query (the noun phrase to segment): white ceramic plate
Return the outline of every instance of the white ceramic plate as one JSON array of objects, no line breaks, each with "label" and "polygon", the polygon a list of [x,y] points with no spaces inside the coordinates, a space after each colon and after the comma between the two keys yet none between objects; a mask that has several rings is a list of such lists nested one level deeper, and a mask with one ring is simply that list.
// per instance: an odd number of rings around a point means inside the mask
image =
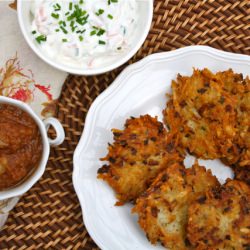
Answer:
[{"label": "white ceramic plate", "polygon": [[[162,118],[162,111],[165,106],[166,100],[165,94],[171,90],[170,85],[172,79],[176,78],[176,74],[191,75],[193,67],[202,69],[206,67],[215,72],[231,68],[236,72],[240,72],[245,75],[250,73],[250,57],[248,56],[223,52],[218,50],[203,46],[191,46],[179,50],[151,55],[140,61],[126,68],[117,78],[112,85],[97,98],[91,107],[86,119],[84,131],[74,156],[74,164],[73,181],[76,192],[79,198],[82,209],[84,222],[87,229],[91,236],[102,250],[129,250],[164,249],[160,246],[152,246],[147,240],[137,223],[137,219],[136,215],[130,215],[131,205],[127,205],[120,207],[115,207],[114,204],[116,200],[112,189],[104,182],[96,178],[98,168],[102,166],[99,158],[105,156],[107,152],[107,143],[112,141],[112,137],[111,128],[118,128],[122,129],[126,119],[131,116],[138,116],[146,113]],[[231,170],[227,167],[223,166],[219,161],[200,161],[201,164],[212,167],[212,171],[222,182],[228,177],[233,177]],[[192,161],[189,157],[185,163]]]}]

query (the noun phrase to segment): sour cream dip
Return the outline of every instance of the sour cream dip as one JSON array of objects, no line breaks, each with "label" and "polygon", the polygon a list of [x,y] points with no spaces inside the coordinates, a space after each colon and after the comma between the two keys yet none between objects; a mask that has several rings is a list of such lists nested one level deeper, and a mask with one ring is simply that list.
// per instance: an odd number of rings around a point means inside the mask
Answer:
[{"label": "sour cream dip", "polygon": [[131,44],[131,39],[136,28],[137,22],[137,5],[135,0],[43,0],[34,0],[31,4],[30,15],[31,13],[31,25],[30,30],[35,42],[41,51],[54,61],[66,65],[79,68],[94,68],[102,65],[104,61],[115,60],[116,56],[124,52],[130,48]]}]

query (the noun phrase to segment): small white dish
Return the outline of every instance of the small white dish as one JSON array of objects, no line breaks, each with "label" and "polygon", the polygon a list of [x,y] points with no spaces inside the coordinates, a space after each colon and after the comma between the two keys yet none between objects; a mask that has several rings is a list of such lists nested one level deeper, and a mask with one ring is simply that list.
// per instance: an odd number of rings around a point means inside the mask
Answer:
[{"label": "small white dish", "polygon": [[[151,55],[136,63],[126,68],[117,78],[110,87],[103,92],[94,102],[91,107],[86,118],[84,132],[74,154],[74,160],[73,183],[81,205],[84,223],[90,235],[102,250],[111,250],[115,249],[124,250],[135,250],[164,249],[160,245],[154,246],[149,243],[143,232],[139,227],[136,216],[131,214],[131,205],[127,204],[120,207],[114,207],[116,201],[113,190],[104,182],[97,179],[97,170],[103,165],[98,159],[106,155],[107,151],[107,143],[112,141],[112,137],[111,128],[115,128],[122,129],[125,120],[131,116],[139,116],[147,113],[153,116],[158,116],[160,120],[167,100],[165,94],[171,91],[171,80],[176,78],[177,73],[188,75],[192,74],[193,67],[202,69],[206,67],[215,72],[225,70],[231,68],[236,72],[241,72],[245,77],[250,71],[250,57],[248,56],[224,52],[205,46],[191,46],[177,50]],[[199,160],[200,164],[211,168],[213,173],[223,182],[229,177],[233,178],[233,174],[230,168],[225,166],[218,160],[210,161]],[[185,162],[187,166],[194,160],[189,157]]]},{"label": "small white dish", "polygon": [[18,19],[21,30],[25,39],[32,50],[44,61],[50,65],[62,71],[78,75],[95,75],[107,72],[119,67],[130,59],[139,49],[142,45],[145,40],[150,29],[151,24],[153,15],[153,0],[136,0],[138,4],[138,22],[130,48],[119,55],[116,60],[111,62],[107,64],[105,60],[103,60],[103,65],[99,66],[95,68],[87,68],[89,67],[82,68],[78,68],[64,65],[63,63],[58,63],[54,61],[46,55],[40,50],[38,45],[34,43],[33,35],[31,34],[30,5],[33,0],[21,0],[17,2]]},{"label": "small white dish", "polygon": [[[40,179],[44,172],[46,167],[49,155],[50,150],[50,146],[57,146],[61,144],[64,140],[65,136],[64,130],[60,122],[56,119],[51,117],[46,119],[42,121],[28,105],[20,101],[9,98],[8,97],[0,96],[0,104],[7,104],[15,106],[21,109],[30,115],[36,123],[39,129],[42,139],[43,148],[42,152],[42,156],[40,162],[37,167],[32,173],[32,174],[19,184],[13,187],[6,190],[0,191],[0,204],[3,204],[4,201],[18,197],[24,194]],[[50,139],[47,134],[47,131],[50,126],[52,126],[56,133],[56,139]],[[4,206],[1,206],[0,213],[4,213]]]}]

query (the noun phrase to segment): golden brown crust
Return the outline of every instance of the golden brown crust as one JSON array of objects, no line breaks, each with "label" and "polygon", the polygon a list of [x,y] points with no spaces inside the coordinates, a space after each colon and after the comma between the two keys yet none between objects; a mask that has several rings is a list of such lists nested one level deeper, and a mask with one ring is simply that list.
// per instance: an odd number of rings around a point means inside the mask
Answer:
[{"label": "golden brown crust", "polygon": [[188,212],[189,219],[187,228],[189,241],[194,248],[200,250],[215,250],[213,249],[228,250],[234,249],[241,250],[247,250],[250,246],[250,187],[243,182],[235,180],[228,180],[221,188],[214,188],[207,192],[205,199],[195,202],[189,207]]},{"label": "golden brown crust", "polygon": [[172,82],[172,86],[173,94],[171,95],[166,108],[163,112],[165,122],[171,131],[175,131],[180,139],[179,143],[180,147],[185,149],[200,158],[209,159],[214,159],[219,158],[228,165],[239,164],[242,166],[250,164],[250,81],[248,77],[244,79],[242,74],[237,74],[230,70],[213,74],[208,69],[194,70],[192,76],[188,77],[178,75],[177,80]]},{"label": "golden brown crust", "polygon": [[249,185],[250,185],[250,165],[246,166],[242,166],[244,167],[238,166],[237,165],[234,169],[235,177],[235,179],[243,181]]},{"label": "golden brown crust", "polygon": [[237,123],[236,125],[237,133],[233,140],[234,144],[234,148],[239,149],[236,151],[232,151],[224,158],[221,159],[225,164],[229,165],[233,164],[233,168],[235,172],[235,178],[244,182],[250,185],[250,82],[249,77],[244,78],[242,74],[234,73],[231,69],[224,72],[220,72],[216,74],[221,80],[224,84],[225,89],[233,96],[237,98],[236,108],[237,118]]},{"label": "golden brown crust", "polygon": [[236,107],[235,105],[237,116],[237,122],[236,126],[237,132],[236,136],[234,138],[234,145],[238,148],[238,152],[231,152],[226,158],[222,159],[226,164],[230,165],[236,163],[242,166],[250,165],[250,82],[249,77],[243,78],[243,75],[235,73],[231,70],[226,71],[217,73],[216,76],[219,77],[224,84],[224,87],[233,97],[237,98]]},{"label": "golden brown crust", "polygon": [[209,188],[219,186],[218,180],[212,175],[210,171],[206,171],[204,167],[201,167],[196,164],[192,168],[187,169],[182,165],[175,163],[159,174],[148,190],[139,198],[137,199],[136,204],[132,211],[138,213],[139,217],[139,224],[145,232],[149,240],[154,244],[159,241],[166,247],[173,250],[177,250],[191,249],[186,239],[187,210],[190,203],[195,200],[203,197],[205,193]]},{"label": "golden brown crust", "polygon": [[189,77],[178,75],[177,80],[172,82],[172,87],[173,93],[171,96],[164,114],[165,122],[170,127],[170,131],[176,131],[180,136],[180,145],[185,148],[191,153],[200,158],[209,159],[213,159],[225,157],[227,153],[234,145],[232,140],[236,133],[236,112],[234,108],[236,103],[236,98],[223,89],[223,84],[218,77],[210,72],[207,68],[203,70],[194,70],[193,74]]},{"label": "golden brown crust", "polygon": [[114,139],[114,144],[109,144],[107,156],[101,159],[101,160],[110,162],[98,170],[98,177],[108,182],[109,185],[115,190],[117,197],[121,204],[128,201],[134,201],[140,194],[146,190],[160,171],[166,168],[168,164],[176,161],[180,163],[183,159],[175,149],[175,140],[174,135],[168,135],[161,122],[157,121],[157,118],[153,118],[148,115],[145,115],[138,118],[127,119],[124,130],[113,129]]}]

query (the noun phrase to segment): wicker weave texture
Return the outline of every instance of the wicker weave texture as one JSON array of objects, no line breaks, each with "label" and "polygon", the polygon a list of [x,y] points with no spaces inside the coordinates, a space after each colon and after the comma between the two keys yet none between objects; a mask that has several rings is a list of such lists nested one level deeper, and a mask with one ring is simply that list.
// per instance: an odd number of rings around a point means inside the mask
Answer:
[{"label": "wicker weave texture", "polygon": [[[88,234],[83,224],[80,206],[72,185],[73,153],[81,135],[84,125],[85,116],[93,100],[105,89],[106,89],[126,65],[109,73],[92,77],[69,76],[63,88],[58,104],[58,117],[63,124],[66,134],[66,139],[63,145],[51,151],[50,157],[46,172],[40,181],[26,194],[22,198],[10,215],[4,230],[0,232],[0,249],[30,249],[98,249]],[[155,0],[154,7],[154,16],[151,30],[143,46],[129,63],[132,63],[152,53],[171,50],[185,46],[197,44],[210,46],[227,51],[246,54],[250,55],[250,4],[249,0],[176,0]]]}]

